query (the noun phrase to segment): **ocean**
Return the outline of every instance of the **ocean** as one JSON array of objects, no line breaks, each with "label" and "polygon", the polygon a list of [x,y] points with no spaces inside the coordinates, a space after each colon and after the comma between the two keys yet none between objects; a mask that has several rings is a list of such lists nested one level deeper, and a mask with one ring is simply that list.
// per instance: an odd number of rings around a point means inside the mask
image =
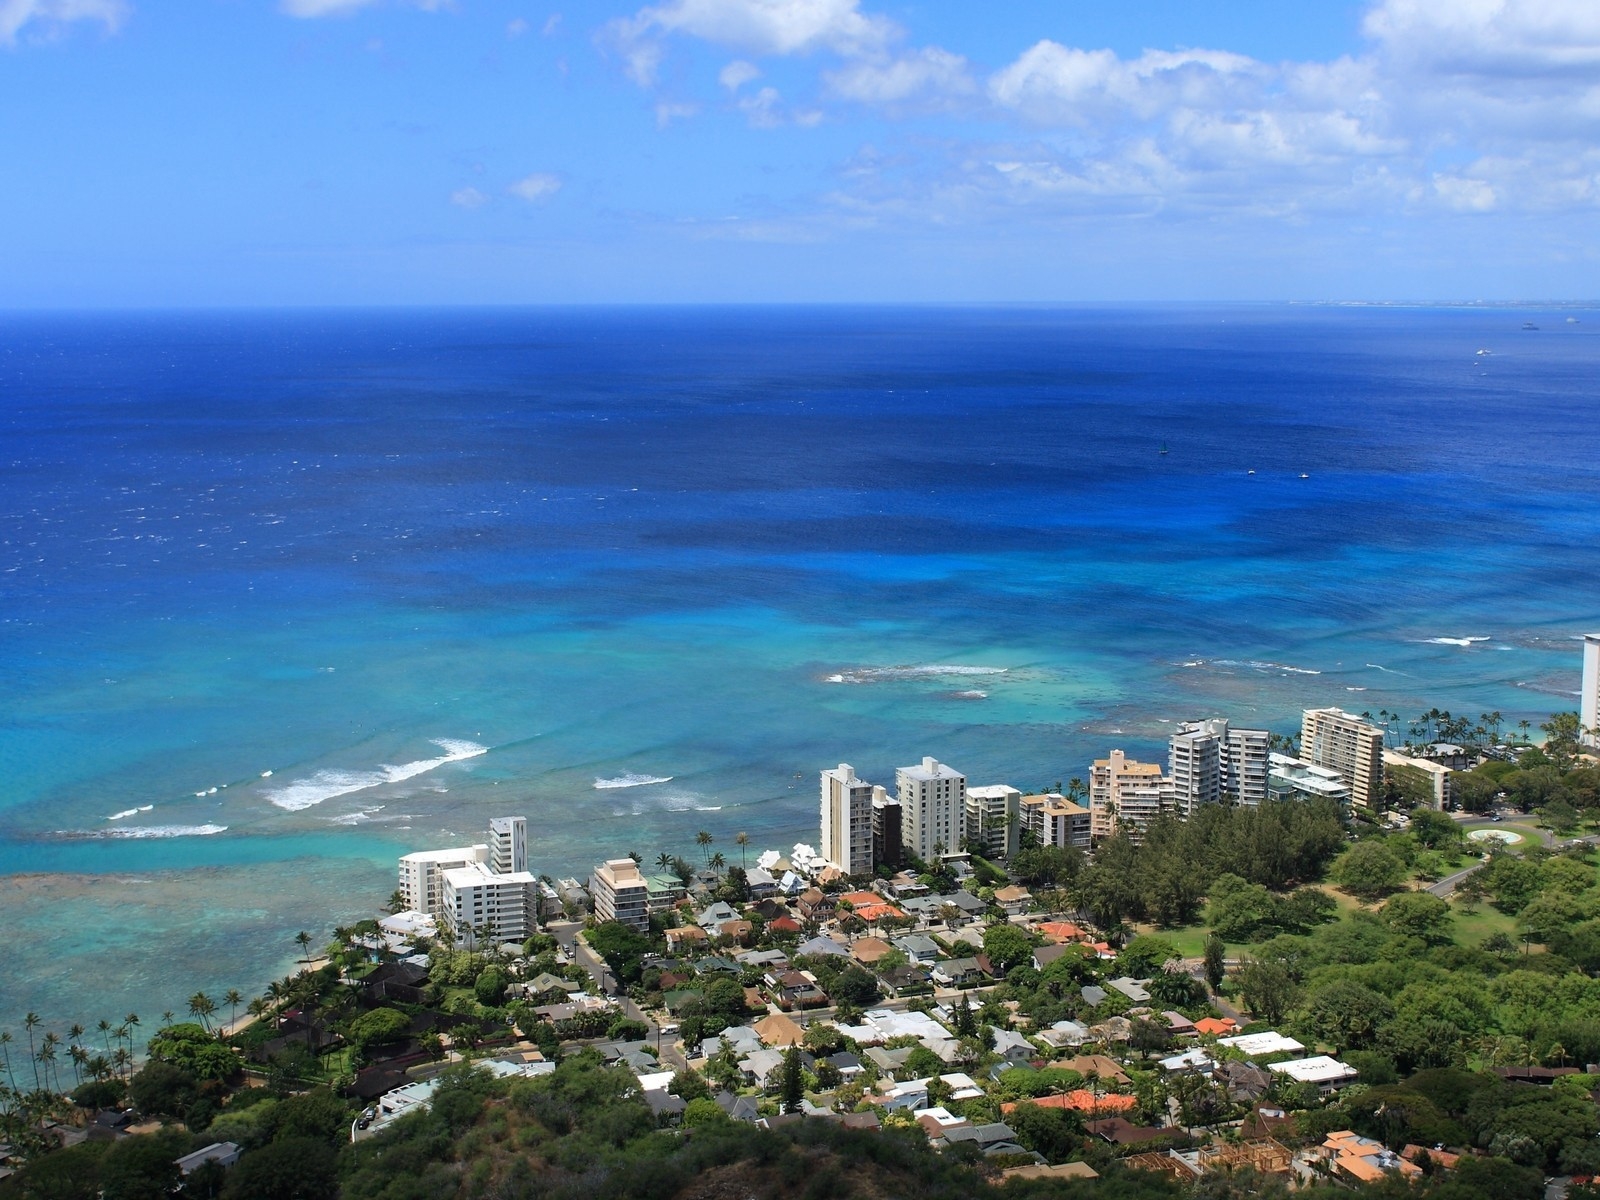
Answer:
[{"label": "ocean", "polygon": [[1213,714],[1293,732],[1302,706],[1503,714],[1503,733],[1576,705],[1580,635],[1600,625],[1600,310],[1261,306],[1164,308],[689,308],[0,315],[0,852],[13,962],[0,979],[0,1027],[34,1010],[55,1026],[139,1012],[146,1030],[196,990],[255,992],[292,966],[299,929],[319,935],[388,901],[399,853],[479,840],[491,815],[527,814],[534,871],[565,877],[622,852],[690,854],[700,829],[729,857],[816,840],[817,770],[843,762],[892,787],[894,768],[932,754],[979,782],[1050,788],[1114,748],[1159,759],[1172,722]]}]

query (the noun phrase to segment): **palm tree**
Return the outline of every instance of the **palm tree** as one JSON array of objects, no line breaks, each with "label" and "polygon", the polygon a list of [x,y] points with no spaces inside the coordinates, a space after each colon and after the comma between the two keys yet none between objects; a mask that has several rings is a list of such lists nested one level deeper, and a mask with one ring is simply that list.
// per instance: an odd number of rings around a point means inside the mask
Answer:
[{"label": "palm tree", "polygon": [[230,1032],[237,1019],[237,1008],[243,1001],[242,993],[236,988],[231,988],[225,994],[224,1001],[230,1005]]},{"label": "palm tree", "polygon": [[199,1018],[206,1030],[210,1032],[209,1017],[216,1011],[216,1004],[201,990],[195,994],[188,1000],[188,1009],[191,1015]]},{"label": "palm tree", "polygon": [[708,865],[712,870],[720,871],[725,867],[726,863],[724,855],[720,851],[711,855],[708,861]]},{"label": "palm tree", "polygon": [[746,865],[745,851],[750,841],[748,833],[741,831],[735,835],[734,842],[740,847],[741,857],[741,866],[743,869]]},{"label": "palm tree", "polygon": [[1519,727],[1522,733],[1522,741],[1525,745],[1529,743],[1529,731],[1531,727],[1531,723],[1526,718],[1518,722]]},{"label": "palm tree", "polygon": [[102,1035],[107,1054],[111,1054],[110,1035],[112,1027],[107,1020],[101,1019],[97,1024],[96,1028]]},{"label": "palm tree", "polygon": [[175,1015],[172,1010],[165,1010],[162,1015],[162,1023],[163,1027],[169,1026],[173,1023]]},{"label": "palm tree", "polygon": [[34,1061],[35,1091],[41,1090],[39,1081],[38,1066],[33,1030],[41,1022],[41,1018],[35,1013],[30,1011],[25,1016],[24,1024],[28,1034],[29,1042],[29,1057]]},{"label": "palm tree", "polygon": [[708,848],[713,844],[714,840],[713,835],[707,831],[703,830],[697,832],[696,837],[696,842],[709,863],[709,852]]},{"label": "palm tree", "polygon": [[60,1089],[52,1084],[52,1072],[56,1058],[56,1047],[59,1040],[52,1030],[46,1033],[43,1039],[38,1054],[38,1061],[45,1067],[45,1083],[53,1092]]},{"label": "palm tree", "polygon": [[655,861],[657,866],[664,870],[671,868],[673,857],[670,852],[663,850],[657,857]]},{"label": "palm tree", "polygon": [[69,1056],[73,1065],[75,1078],[75,1086],[82,1084],[82,1072],[89,1059],[87,1051],[80,1044],[74,1044],[69,1047]]},{"label": "palm tree", "polygon": [[308,932],[302,931],[296,934],[294,941],[299,944],[305,957],[303,960],[308,966],[311,960],[309,954],[309,946],[313,940],[312,935]]}]

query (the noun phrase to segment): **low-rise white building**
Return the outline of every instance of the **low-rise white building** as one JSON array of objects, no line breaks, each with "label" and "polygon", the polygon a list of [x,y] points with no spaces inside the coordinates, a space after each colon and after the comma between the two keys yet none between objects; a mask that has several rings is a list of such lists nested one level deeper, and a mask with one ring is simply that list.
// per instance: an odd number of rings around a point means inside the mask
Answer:
[{"label": "low-rise white building", "polygon": [[489,861],[489,848],[485,843],[473,846],[414,852],[399,858],[398,889],[405,908],[440,918],[443,913],[443,872]]},{"label": "low-rise white building", "polygon": [[1298,1082],[1312,1084],[1325,1092],[1355,1081],[1359,1076],[1355,1068],[1325,1055],[1305,1059],[1269,1064],[1268,1069],[1272,1072],[1284,1075]]}]

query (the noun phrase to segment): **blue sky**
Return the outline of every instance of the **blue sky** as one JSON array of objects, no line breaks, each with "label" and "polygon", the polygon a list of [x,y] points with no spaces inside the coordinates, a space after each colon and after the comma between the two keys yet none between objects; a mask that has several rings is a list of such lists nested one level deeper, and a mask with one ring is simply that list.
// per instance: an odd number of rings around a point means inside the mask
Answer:
[{"label": "blue sky", "polygon": [[0,306],[736,301],[1402,300],[1588,298],[1600,287],[1600,4],[1593,0],[1177,0],[876,3],[872,0],[669,0],[539,7],[468,0],[0,0]]}]

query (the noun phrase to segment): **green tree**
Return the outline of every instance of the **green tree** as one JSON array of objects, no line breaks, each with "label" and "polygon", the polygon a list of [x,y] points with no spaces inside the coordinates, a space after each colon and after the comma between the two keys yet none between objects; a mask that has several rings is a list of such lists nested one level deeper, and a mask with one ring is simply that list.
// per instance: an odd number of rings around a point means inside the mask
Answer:
[{"label": "green tree", "polygon": [[504,972],[499,967],[491,966],[480,973],[474,984],[474,994],[479,1003],[490,1008],[498,1007],[504,998],[509,982]]},{"label": "green tree", "polygon": [[1207,936],[1204,945],[1204,972],[1207,983],[1213,993],[1218,992],[1226,976],[1225,956],[1226,948],[1223,939],[1213,932]]},{"label": "green tree", "polygon": [[985,931],[983,937],[983,949],[998,974],[1004,975],[1013,967],[1031,960],[1033,947],[1028,935],[1015,926],[1008,924],[994,925]]},{"label": "green tree", "polygon": [[803,1080],[802,1065],[798,1049],[791,1046],[784,1054],[780,1080],[780,1102],[784,1113],[791,1113],[800,1111],[803,1096]]},{"label": "green tree", "polygon": [[1426,892],[1410,892],[1391,897],[1380,911],[1381,918],[1388,927],[1405,936],[1418,938],[1431,944],[1443,944],[1451,941],[1452,920],[1448,904],[1443,900]]},{"label": "green tree", "polygon": [[288,1138],[244,1155],[232,1170],[223,1193],[224,1200],[338,1200],[339,1186],[336,1157],[328,1145],[313,1138]]},{"label": "green tree", "polygon": [[1395,890],[1403,883],[1406,874],[1404,865],[1387,846],[1376,840],[1364,840],[1351,847],[1334,869],[1336,881],[1352,894],[1365,899],[1374,899]]},{"label": "green tree", "polygon": [[104,1200],[166,1200],[181,1179],[175,1160],[189,1149],[188,1135],[174,1131],[164,1130],[147,1136],[127,1138],[113,1144],[100,1160],[100,1179]]},{"label": "green tree", "polygon": [[1274,1024],[1281,1022],[1294,1003],[1299,990],[1289,970],[1282,963],[1245,957],[1234,972],[1234,980],[1247,1006],[1257,1017]]}]

